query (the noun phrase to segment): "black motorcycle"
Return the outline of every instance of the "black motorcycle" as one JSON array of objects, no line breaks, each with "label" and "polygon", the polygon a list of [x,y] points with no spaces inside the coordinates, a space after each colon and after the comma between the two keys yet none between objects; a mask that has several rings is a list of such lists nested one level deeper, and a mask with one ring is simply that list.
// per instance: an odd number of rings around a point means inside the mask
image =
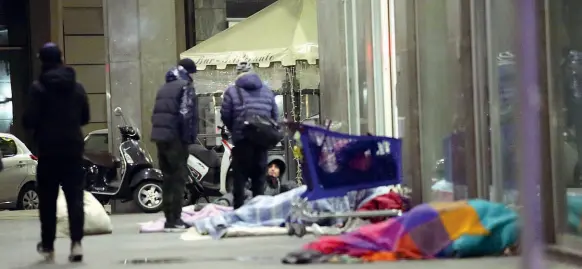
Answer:
[{"label": "black motorcycle", "polygon": [[[117,107],[114,111],[115,115],[121,117],[123,125],[118,127],[121,140],[118,149],[119,159],[108,152],[101,151],[97,152],[86,151],[84,155],[83,168],[85,172],[86,190],[92,193],[101,203],[105,204],[114,199],[118,199],[123,202],[134,201],[144,213],[152,213],[159,212],[162,207],[162,188],[163,176],[160,170],[153,167],[153,161],[146,147],[140,140],[140,135],[138,130],[128,123],[123,115],[121,108]],[[191,203],[192,191],[198,190],[190,180],[184,195],[184,204]]]}]

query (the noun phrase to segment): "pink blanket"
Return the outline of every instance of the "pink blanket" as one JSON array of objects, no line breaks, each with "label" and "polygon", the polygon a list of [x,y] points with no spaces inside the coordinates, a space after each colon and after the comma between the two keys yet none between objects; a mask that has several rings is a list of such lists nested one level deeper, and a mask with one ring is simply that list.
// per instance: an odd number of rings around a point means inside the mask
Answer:
[{"label": "pink blanket", "polygon": [[[212,216],[220,215],[226,212],[232,211],[232,207],[223,206],[214,204],[208,204],[203,208],[199,211],[195,211],[193,206],[188,206],[183,208],[181,217],[183,221],[187,224],[191,225],[197,220]],[[140,233],[151,233],[162,232],[164,227],[165,222],[165,218],[161,218],[157,220],[139,224],[140,228]]]}]

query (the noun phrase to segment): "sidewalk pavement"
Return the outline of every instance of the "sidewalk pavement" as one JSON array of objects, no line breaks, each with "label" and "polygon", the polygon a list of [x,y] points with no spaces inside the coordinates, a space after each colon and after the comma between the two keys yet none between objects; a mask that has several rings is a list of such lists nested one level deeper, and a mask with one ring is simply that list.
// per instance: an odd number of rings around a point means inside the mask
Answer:
[{"label": "sidewalk pavement", "polygon": [[[137,214],[133,215],[113,215],[114,235],[91,236],[84,239],[85,263],[73,268],[142,268],[146,269],[177,268],[195,268],[208,267],[214,269],[252,269],[263,268],[267,269],[288,268],[291,266],[281,264],[280,260],[286,253],[297,249],[312,238],[299,239],[283,236],[273,237],[232,238],[221,240],[182,241],[179,234],[139,234],[136,223],[148,221],[156,218],[160,215],[149,215]],[[0,218],[0,258],[3,269],[54,268],[67,268],[68,241],[64,239],[57,239],[57,265],[39,265],[35,246],[39,237],[39,227],[38,220],[33,218],[24,218],[7,220]],[[492,269],[508,269],[519,268],[519,258],[485,258],[480,259],[425,261],[409,261],[355,265],[359,267],[391,269],[438,268],[449,269]],[[147,259],[154,260],[166,260],[161,264],[135,264],[130,261]],[[579,268],[574,266],[551,263],[547,268],[558,269]],[[315,265],[321,269],[340,267],[342,265]],[[124,264],[126,260],[131,262]]]}]

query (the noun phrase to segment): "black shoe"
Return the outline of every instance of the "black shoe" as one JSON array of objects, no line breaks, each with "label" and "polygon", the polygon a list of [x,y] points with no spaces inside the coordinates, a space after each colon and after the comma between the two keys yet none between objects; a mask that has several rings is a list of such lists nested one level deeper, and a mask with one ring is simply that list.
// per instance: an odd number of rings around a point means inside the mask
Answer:
[{"label": "black shoe", "polygon": [[80,242],[73,242],[71,245],[71,251],[69,257],[69,261],[73,263],[82,262],[83,258],[83,253],[82,246]]},{"label": "black shoe", "polygon": [[37,252],[43,257],[46,262],[54,262],[54,249],[47,249],[43,247],[41,242],[40,241],[37,245]]},{"label": "black shoe", "polygon": [[164,231],[167,232],[183,232],[188,228],[189,228],[187,224],[186,224],[180,219],[179,219],[173,223],[169,222],[166,222],[164,226]]}]

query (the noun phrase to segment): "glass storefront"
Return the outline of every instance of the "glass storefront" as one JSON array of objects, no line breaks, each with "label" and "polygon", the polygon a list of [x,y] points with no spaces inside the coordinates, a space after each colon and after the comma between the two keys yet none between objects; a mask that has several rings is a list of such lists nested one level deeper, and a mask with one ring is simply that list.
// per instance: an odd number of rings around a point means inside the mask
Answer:
[{"label": "glass storefront", "polygon": [[[444,201],[478,198],[519,206],[519,185],[518,127],[520,122],[518,92],[519,62],[517,45],[520,34],[517,25],[519,13],[516,1],[498,0],[479,1],[473,0],[391,0],[389,6],[391,15],[388,27],[379,27],[378,12],[369,10],[374,5],[345,1],[346,56],[348,79],[347,91],[350,114],[348,122],[353,133],[377,129],[380,124],[388,122],[374,97],[383,100],[395,93],[396,104],[389,104],[392,109],[397,108],[397,115],[390,119],[400,129],[404,139],[404,183],[410,185],[417,202]],[[544,219],[548,228],[545,234],[559,234],[558,243],[582,245],[582,209],[582,134],[582,100],[582,30],[582,0],[539,0],[540,37],[539,45],[543,53],[540,57],[541,113],[540,119],[542,140],[536,145],[522,145],[526,147],[539,147],[543,154],[542,167],[537,167],[543,179],[539,186]],[[382,69],[383,57],[367,47],[385,46],[381,52],[390,52],[390,76]],[[374,42],[385,39],[391,37],[390,45]],[[388,87],[380,77],[391,79]],[[376,29],[384,29],[379,35]]]},{"label": "glass storefront", "polygon": [[[408,153],[418,149],[419,158],[405,157],[406,166],[421,169],[411,180],[421,186],[423,202],[442,200],[446,201],[477,197],[513,205],[519,205],[519,179],[517,148],[518,136],[518,51],[516,47],[519,35],[517,26],[518,11],[516,1],[495,0],[483,1],[441,0],[422,0],[408,1],[394,0],[395,6],[396,56],[399,63],[396,89],[399,115],[405,118],[404,131]],[[560,234],[558,242],[570,245],[575,244],[582,245],[582,224],[582,134],[582,105],[582,15],[582,1],[572,0],[540,1],[540,25],[545,24],[540,45],[546,55],[540,56],[542,95],[542,133],[547,133],[551,139],[543,139],[538,145],[543,152],[552,152],[544,156],[542,175],[547,178],[541,186],[541,197],[552,197],[552,201],[543,201],[545,220],[552,232]],[[553,195],[544,196],[544,191]]]},{"label": "glass storefront", "polygon": [[581,29],[582,25],[582,1],[570,0],[553,0],[547,2],[548,11],[546,10],[549,31],[548,42],[548,74],[551,123],[553,178],[555,188],[554,195],[558,206],[555,212],[559,236],[557,237],[559,242],[577,249],[582,245],[582,227],[580,223],[582,212],[582,102],[582,33]]}]

